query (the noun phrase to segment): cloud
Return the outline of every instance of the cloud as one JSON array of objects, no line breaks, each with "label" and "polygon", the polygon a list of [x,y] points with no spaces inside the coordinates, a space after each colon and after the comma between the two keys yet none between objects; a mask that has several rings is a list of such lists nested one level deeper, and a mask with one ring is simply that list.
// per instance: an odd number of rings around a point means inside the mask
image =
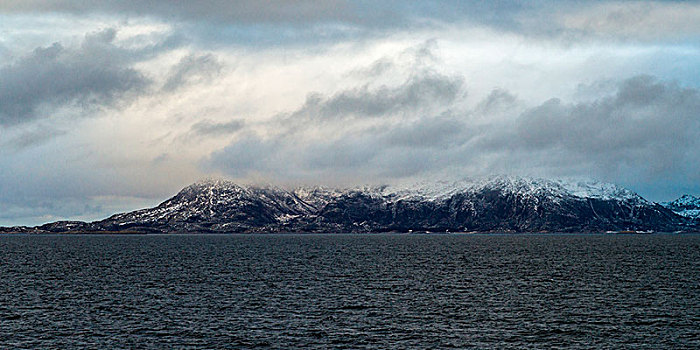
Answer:
[{"label": "cloud", "polygon": [[250,131],[220,150],[215,152],[202,163],[205,168],[219,170],[238,178],[257,177],[284,182],[326,178],[332,183],[366,181],[379,176],[383,178],[415,174],[434,163],[435,153],[461,143],[467,133],[464,122],[450,112],[450,107],[465,97],[462,78],[426,71],[409,75],[404,81],[393,85],[366,83],[358,87],[350,87],[328,96],[319,93],[311,94],[302,106],[293,112],[281,114],[270,122],[259,127],[266,131],[264,136]]},{"label": "cloud", "polygon": [[409,110],[413,112],[438,104],[450,104],[457,98],[462,90],[463,79],[459,77],[451,77],[432,72],[426,72],[412,77],[399,86],[389,86],[383,85],[377,88],[372,88],[368,85],[341,91],[329,97],[316,93],[308,96],[304,105],[299,109],[288,116],[289,120],[320,121],[358,117],[382,117]]},{"label": "cloud", "polygon": [[[178,2],[168,1],[29,1],[0,1],[0,58],[0,178],[0,203],[32,197],[60,201],[65,198],[113,195],[162,199],[195,179],[220,173],[242,180],[261,178],[285,183],[292,182],[356,184],[446,173],[473,175],[505,172],[546,176],[585,175],[630,185],[631,180],[642,182],[635,190],[666,187],[664,197],[681,187],[698,189],[697,123],[693,121],[699,83],[695,73],[698,59],[695,27],[694,2],[524,1],[353,1],[309,2],[229,1]],[[621,11],[621,17],[606,17],[607,9]],[[634,24],[635,15],[652,30]],[[83,32],[113,26],[86,36]]]},{"label": "cloud", "polygon": [[196,83],[209,82],[218,75],[223,67],[223,64],[218,61],[214,55],[210,54],[203,54],[199,55],[193,54],[185,55],[175,66],[171,67],[170,73],[162,88],[165,91],[172,91],[184,85],[188,85]]},{"label": "cloud", "polygon": [[29,225],[34,225],[61,220],[79,220],[90,221],[102,219],[116,213],[137,208],[151,207],[157,204],[158,200],[146,198],[123,196],[70,197],[56,199],[37,196],[35,197],[25,197],[20,201],[8,200],[0,202],[0,226]]},{"label": "cloud", "polygon": [[[247,36],[251,42],[275,40],[281,36],[289,39],[293,32],[316,38],[335,37],[331,32],[347,32],[356,35],[364,31],[377,31],[414,29],[418,27],[439,27],[446,24],[468,24],[493,28],[497,30],[541,37],[563,38],[567,40],[586,37],[641,40],[674,39],[695,41],[699,32],[700,4],[686,1],[611,1],[551,0],[525,2],[517,0],[471,1],[446,0],[412,2],[393,0],[379,2],[373,1],[328,0],[324,1],[302,0],[289,1],[279,0],[259,1],[253,0],[231,1],[222,0],[184,1],[155,0],[147,1],[128,0],[118,1],[99,0],[91,1],[67,0],[11,0],[0,2],[0,13],[66,13],[79,15],[102,14],[125,16],[149,16],[171,21],[199,23],[218,28],[204,30],[209,40],[216,36],[238,37]],[[236,30],[236,35],[226,35],[227,30],[221,30],[221,26],[243,26],[247,30]],[[288,29],[280,32],[280,26]]]},{"label": "cloud", "polygon": [[168,18],[176,18],[209,21],[234,22],[286,22],[303,23],[323,19],[339,19],[348,18],[355,15],[354,11],[347,11],[352,2],[342,0],[330,0],[321,2],[310,0],[297,0],[293,1],[275,0],[263,1],[249,0],[237,1],[215,0],[208,0],[193,2],[179,0],[176,4],[168,0],[154,0],[150,1],[126,0],[116,2],[105,0],[90,1],[50,0],[11,0],[1,2],[0,9],[9,12],[63,12],[81,14],[98,12],[105,13],[116,13],[134,15],[153,15]]},{"label": "cloud", "polygon": [[189,135],[200,137],[208,136],[209,137],[214,136],[229,135],[234,133],[242,129],[244,125],[244,122],[240,120],[234,120],[227,122],[220,123],[209,120],[204,120],[198,122],[194,124],[190,130]]},{"label": "cloud", "polygon": [[649,76],[637,76],[620,83],[615,94],[590,102],[574,104],[565,104],[555,98],[522,114],[515,125],[513,133],[505,136],[512,140],[508,145],[524,151],[543,150],[555,154],[562,153],[576,159],[584,159],[601,173],[613,173],[626,166],[644,170],[645,175],[656,177],[668,176],[688,162],[696,162],[699,155],[688,150],[698,149],[700,137],[700,119],[696,116],[700,107],[700,94],[694,89],[680,87],[673,83],[659,81]]},{"label": "cloud", "polygon": [[246,135],[218,151],[213,153],[202,165],[206,168],[222,171],[228,175],[239,178],[243,178],[258,173],[267,173],[282,164],[274,164],[282,159],[273,160],[278,158],[281,152],[285,151],[282,144],[277,143],[275,140],[264,140],[255,135]]},{"label": "cloud", "polygon": [[50,117],[55,108],[71,104],[87,107],[98,105],[110,105],[128,93],[144,89],[149,83],[149,79],[131,66],[133,60],[131,51],[114,45],[116,32],[113,28],[87,35],[80,46],[76,48],[67,48],[58,43],[36,49],[29,55],[0,68],[0,126],[9,126],[25,123],[36,119]]},{"label": "cloud", "polygon": [[43,125],[39,125],[23,131],[4,142],[0,143],[3,147],[4,150],[18,151],[23,149],[41,144],[52,138],[63,135],[67,132]]},{"label": "cloud", "polygon": [[[429,98],[418,99],[420,106],[412,105],[398,118],[369,118],[367,123],[344,129],[347,120],[336,116],[355,115],[384,115],[398,98],[396,93],[376,94],[366,99],[336,98],[357,93],[354,89],[336,94],[329,98],[319,96],[301,108],[312,122],[319,116],[325,116],[324,125],[306,129],[286,128],[265,136],[250,134],[213,153],[205,162],[206,168],[219,170],[235,178],[257,177],[280,182],[379,182],[407,176],[430,176],[452,172],[468,175],[484,175],[494,173],[509,173],[545,176],[588,176],[625,184],[633,183],[645,189],[671,178],[680,186],[691,187],[700,180],[700,118],[696,115],[700,107],[700,92],[648,76],[638,76],[618,82],[613,93],[581,102],[566,102],[553,98],[537,106],[525,109],[510,92],[495,90],[471,109],[461,110],[453,92],[447,99]],[[411,89],[387,87],[388,91],[402,91],[404,96],[412,96]],[[338,100],[354,102],[332,108]],[[360,100],[382,108],[361,105]],[[418,112],[430,109],[433,114]],[[459,81],[456,77],[444,81]]]},{"label": "cloud", "polygon": [[466,126],[463,120],[461,120],[446,112],[446,115],[430,118],[423,118],[413,122],[398,126],[387,131],[385,136],[387,145],[393,146],[414,148],[418,149],[425,148],[445,148],[449,147],[453,144],[462,142],[466,139],[470,138],[469,132],[465,130]]},{"label": "cloud", "polygon": [[529,172],[547,176],[570,176],[583,175],[631,186],[653,197],[668,193],[670,186],[676,191],[684,189],[700,190],[697,185],[700,179],[700,122],[697,113],[700,108],[700,93],[695,89],[682,87],[672,82],[660,81],[650,76],[637,76],[618,83],[616,91],[598,99],[575,103],[565,103],[555,98],[524,112],[514,121],[494,126],[482,136],[474,147],[474,152],[484,151],[491,169],[512,172]]},{"label": "cloud", "polygon": [[520,13],[544,7],[552,4],[527,4],[517,0],[497,0],[486,2],[468,2],[453,0],[410,2],[394,0],[380,2],[363,0],[328,0],[324,1],[304,0],[287,1],[283,0],[269,0],[265,1],[249,0],[229,1],[225,0],[179,1],[175,4],[168,0],[152,0],[147,2],[135,0],[112,1],[104,0],[83,1],[75,0],[7,0],[0,3],[0,11],[8,13],[43,12],[81,14],[98,13],[147,16],[198,22],[256,25],[292,25],[302,27],[319,24],[340,24],[368,28],[404,27],[433,21],[454,22],[467,18],[474,22],[491,24],[502,27],[515,27]]},{"label": "cloud", "polygon": [[637,2],[621,1],[614,1],[610,2],[598,2],[585,7],[579,7],[577,11],[564,12],[557,18],[562,29],[583,34],[622,38],[659,39],[670,37],[695,40],[700,32],[700,4],[695,2],[675,1],[662,2],[658,1],[641,1]]},{"label": "cloud", "polygon": [[488,93],[490,94],[476,106],[474,112],[483,115],[493,116],[496,115],[500,115],[510,110],[518,104],[517,97],[509,92],[502,89],[496,89]]}]

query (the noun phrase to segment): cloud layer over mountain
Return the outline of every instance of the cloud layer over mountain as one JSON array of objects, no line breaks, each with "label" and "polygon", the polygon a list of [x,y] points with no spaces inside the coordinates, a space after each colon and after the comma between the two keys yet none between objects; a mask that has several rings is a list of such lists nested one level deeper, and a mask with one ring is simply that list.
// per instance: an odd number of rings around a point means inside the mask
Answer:
[{"label": "cloud layer over mountain", "polygon": [[0,225],[32,224],[65,218],[94,219],[116,211],[154,204],[198,178],[223,176],[244,182],[351,184],[500,173],[541,176],[581,176],[619,183],[653,200],[669,200],[684,193],[700,194],[700,74],[700,4],[680,1],[631,2],[625,1],[479,2],[437,1],[417,2],[324,1],[208,1],[198,2],[148,1],[60,1],[0,1],[0,162]]}]

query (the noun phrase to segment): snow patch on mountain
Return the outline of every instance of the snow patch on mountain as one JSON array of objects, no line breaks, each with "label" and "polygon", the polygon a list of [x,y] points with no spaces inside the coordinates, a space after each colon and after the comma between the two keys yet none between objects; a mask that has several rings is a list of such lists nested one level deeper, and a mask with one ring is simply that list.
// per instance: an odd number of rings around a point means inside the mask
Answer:
[{"label": "snow patch on mountain", "polygon": [[672,202],[666,202],[662,203],[663,206],[675,212],[676,214],[687,217],[700,219],[700,198],[698,197],[686,194]]},{"label": "snow patch on mountain", "polygon": [[[376,198],[381,198],[391,201],[409,200],[434,201],[446,200],[457,194],[472,194],[487,191],[496,191],[503,194],[514,195],[524,199],[549,198],[556,202],[565,199],[574,199],[583,200],[590,199],[631,201],[640,204],[650,204],[645,199],[631,191],[613,184],[585,179],[548,179],[501,175],[488,177],[474,178],[469,177],[443,180],[399,181],[393,184],[377,186],[361,186],[341,189],[320,186],[308,187],[299,187],[289,190],[271,185],[254,186],[237,184],[227,180],[207,180],[193,184],[182,190],[176,198],[188,193],[218,199],[225,193],[226,202],[233,202],[255,195],[265,200],[272,201],[281,196],[291,196],[295,205],[305,207],[310,210],[319,209],[331,201],[345,195],[360,193]],[[190,200],[201,202],[207,201],[203,198]],[[177,206],[172,206],[170,210],[177,210]],[[184,204],[180,200],[178,204]]]},{"label": "snow patch on mountain", "polygon": [[460,178],[426,181],[398,181],[390,185],[337,188],[310,186],[291,189],[270,185],[242,185],[226,180],[206,180],[190,185],[156,207],[118,214],[106,219],[89,223],[55,222],[33,229],[38,232],[129,232],[163,233],[182,232],[213,233],[332,232],[455,232],[591,232],[626,231],[693,232],[698,229],[698,220],[678,216],[673,210],[686,215],[696,215],[700,210],[700,200],[691,196],[680,198],[670,209],[647,201],[633,192],[615,185],[589,180],[573,179],[544,179],[510,176],[494,176],[479,178]]},{"label": "snow patch on mountain", "polygon": [[465,178],[456,180],[424,181],[394,185],[385,188],[386,195],[405,200],[412,199],[419,199],[437,201],[447,199],[458,193],[476,193],[486,191],[498,191],[502,193],[516,195],[522,198],[529,198],[548,197],[556,201],[566,198],[582,199],[618,200],[633,201],[646,204],[648,202],[634,192],[616,185],[592,180],[570,179],[547,179],[512,176],[494,176],[496,177],[472,178]]}]

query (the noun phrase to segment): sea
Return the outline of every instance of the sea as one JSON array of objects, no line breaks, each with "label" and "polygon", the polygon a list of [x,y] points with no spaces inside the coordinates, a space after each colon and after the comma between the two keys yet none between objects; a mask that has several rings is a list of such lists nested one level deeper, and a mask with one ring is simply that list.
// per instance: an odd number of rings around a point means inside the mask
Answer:
[{"label": "sea", "polygon": [[251,348],[294,349],[447,349],[532,348],[563,349],[700,349],[700,235],[655,234],[645,235],[542,234],[436,235],[381,234],[376,235],[325,234],[243,235],[8,235],[0,236],[0,349],[247,349]]}]

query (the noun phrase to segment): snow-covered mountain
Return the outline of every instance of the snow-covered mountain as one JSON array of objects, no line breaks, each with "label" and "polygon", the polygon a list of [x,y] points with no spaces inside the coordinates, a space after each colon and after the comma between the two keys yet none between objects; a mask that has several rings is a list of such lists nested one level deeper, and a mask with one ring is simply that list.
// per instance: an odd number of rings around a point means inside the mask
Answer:
[{"label": "snow-covered mountain", "polygon": [[246,186],[223,180],[208,180],[190,185],[157,207],[118,214],[103,220],[90,223],[74,222],[60,222],[43,225],[34,229],[39,231],[62,232],[87,231],[186,232],[216,233],[221,232],[406,232],[414,231],[449,232],[591,232],[618,231],[697,231],[697,223],[658,204],[650,202],[631,191],[612,184],[589,181],[570,181],[501,176],[487,178],[447,181],[421,182],[339,189],[320,187],[304,187],[289,189],[273,186]]},{"label": "snow-covered mountain", "polygon": [[679,215],[686,217],[693,218],[700,220],[700,198],[690,195],[686,194],[672,202],[667,202],[661,204]]},{"label": "snow-covered mountain", "polygon": [[445,199],[457,193],[472,192],[479,192],[493,189],[525,197],[549,196],[554,199],[568,197],[589,198],[609,200],[645,200],[632,191],[612,184],[590,180],[554,179],[529,178],[525,177],[499,175],[490,177],[474,178],[465,178],[451,181],[419,182],[401,185],[387,186],[386,190],[391,193],[400,194],[404,193],[407,195],[430,200]]}]

